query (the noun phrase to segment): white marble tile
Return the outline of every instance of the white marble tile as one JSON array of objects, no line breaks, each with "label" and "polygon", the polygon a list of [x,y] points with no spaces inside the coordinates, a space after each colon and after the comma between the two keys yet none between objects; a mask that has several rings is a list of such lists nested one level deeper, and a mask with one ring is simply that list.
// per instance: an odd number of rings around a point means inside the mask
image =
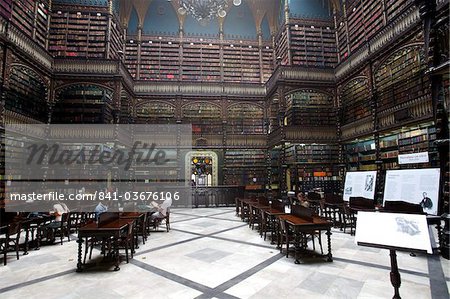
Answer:
[{"label": "white marble tile", "polygon": [[[40,251],[30,250],[29,256],[21,256],[17,262],[11,253],[7,266],[0,265],[0,290],[6,287],[17,285],[65,271],[72,271],[68,274],[25,286],[18,287],[0,294],[1,298],[109,298],[195,298],[203,293],[193,288],[193,282],[207,289],[216,287],[279,254],[279,250],[270,244],[270,238],[264,242],[256,230],[252,230],[234,215],[235,208],[202,208],[198,209],[174,209],[171,217],[173,231],[152,233],[145,245],[141,243],[135,258],[137,265],[121,262],[121,271],[113,272],[111,263],[88,269],[82,273],[76,273],[77,244],[74,240],[63,245],[42,246]],[[335,261],[330,263],[317,259],[305,259],[301,265],[295,265],[293,255],[288,258],[282,257],[258,271],[229,286],[225,293],[242,298],[391,298],[393,294],[389,276],[389,251],[358,246],[354,242],[354,237],[333,228],[332,241],[332,251]],[[413,271],[409,273],[401,273],[402,283],[400,290],[401,298],[431,298],[429,278],[415,273],[428,274],[428,263],[426,255],[409,256],[409,252],[398,252],[399,269]],[[445,276],[450,278],[450,261],[440,258]],[[147,270],[139,267],[139,262],[156,267],[158,273],[151,273],[152,267]],[[103,260],[96,249],[91,263]],[[327,251],[325,234],[323,238],[324,251]],[[442,283],[450,285],[450,280]],[[214,237],[206,236],[214,233]]]}]

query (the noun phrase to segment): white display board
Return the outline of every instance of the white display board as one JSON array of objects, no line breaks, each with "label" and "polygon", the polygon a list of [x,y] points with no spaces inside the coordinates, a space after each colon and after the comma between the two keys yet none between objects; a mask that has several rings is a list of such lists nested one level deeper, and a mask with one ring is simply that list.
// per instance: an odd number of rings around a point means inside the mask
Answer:
[{"label": "white display board", "polygon": [[361,171],[357,172],[347,172],[346,174],[344,188],[344,200],[348,201],[350,197],[362,197],[370,199],[374,199],[376,178],[376,171]]},{"label": "white display board", "polygon": [[415,204],[419,204],[423,207],[423,211],[429,214],[437,215],[438,205],[439,184],[440,176],[440,169],[436,168],[431,168],[427,169],[417,169],[395,170],[390,170],[386,171],[386,176],[384,192],[384,201],[403,201]]},{"label": "white display board", "polygon": [[424,163],[428,163],[429,161],[429,156],[428,152],[419,152],[421,153],[403,154],[399,154],[398,157],[398,162],[400,165],[405,164],[411,164]]},{"label": "white display board", "polygon": [[391,247],[396,247],[414,250],[423,250],[428,253],[432,253],[432,249],[426,215],[392,213],[370,212],[359,211],[356,229],[355,240],[356,244],[361,243],[365,243]]}]

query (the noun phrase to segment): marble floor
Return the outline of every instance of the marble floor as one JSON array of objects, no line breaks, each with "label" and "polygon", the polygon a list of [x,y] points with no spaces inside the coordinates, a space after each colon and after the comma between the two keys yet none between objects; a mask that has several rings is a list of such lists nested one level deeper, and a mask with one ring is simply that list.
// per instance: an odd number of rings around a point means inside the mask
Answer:
[{"label": "marble floor", "polygon": [[[309,258],[296,265],[293,257],[286,258],[268,240],[264,241],[257,232],[252,230],[235,216],[234,208],[218,208],[200,209],[176,209],[171,212],[171,232],[153,232],[145,245],[141,243],[129,265],[123,260],[120,271],[114,272],[112,263],[102,261],[99,250],[95,250],[86,270],[81,273],[75,272],[77,251],[76,235],[72,235],[72,241],[63,244],[43,246],[39,251],[32,251],[18,260],[10,253],[7,266],[0,265],[0,298],[116,298],[391,298],[394,292],[389,279],[390,254],[387,250],[356,246],[353,236],[333,228],[332,241],[333,262],[327,262],[320,258]],[[450,262],[438,256],[419,255],[412,257],[408,253],[398,252],[398,263],[402,280],[400,291],[401,298],[449,298],[450,278]]]}]

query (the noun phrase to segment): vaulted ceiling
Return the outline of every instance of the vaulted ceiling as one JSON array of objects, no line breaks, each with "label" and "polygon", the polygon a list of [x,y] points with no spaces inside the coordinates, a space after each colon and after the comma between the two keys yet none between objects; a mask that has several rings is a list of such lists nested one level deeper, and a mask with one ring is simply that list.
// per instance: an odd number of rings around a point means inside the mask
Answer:
[{"label": "vaulted ceiling", "polygon": [[[327,15],[325,17],[331,18],[333,10],[340,11],[341,4],[340,3],[341,0],[242,0],[241,6],[244,6],[246,10],[251,12],[252,17],[244,16],[251,19],[257,30],[263,26],[262,23],[265,17],[271,32],[275,32],[278,25],[280,16],[287,1],[290,8],[290,12],[295,16],[300,16],[310,18],[323,17],[325,11]],[[181,15],[177,13],[179,6],[179,0],[121,0],[121,16],[122,22],[127,28],[131,18],[136,18],[133,22],[139,27],[144,28],[149,19],[149,9],[155,10],[159,10],[160,6],[169,7],[173,7],[173,15],[177,17],[180,24],[185,22],[186,15]],[[231,15],[229,11],[235,8],[232,3],[232,0],[227,0],[229,3],[227,16]],[[218,26],[222,27],[227,17],[223,18],[218,18]]]}]

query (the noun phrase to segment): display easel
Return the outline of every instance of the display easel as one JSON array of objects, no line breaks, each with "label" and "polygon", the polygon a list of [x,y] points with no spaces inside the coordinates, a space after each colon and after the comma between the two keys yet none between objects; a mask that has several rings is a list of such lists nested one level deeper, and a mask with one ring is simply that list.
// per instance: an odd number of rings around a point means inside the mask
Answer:
[{"label": "display easel", "polygon": [[[396,251],[405,251],[411,253],[433,253],[432,246],[434,242],[434,237],[430,230],[426,215],[422,215],[395,213],[363,212],[359,212],[355,239],[357,245],[385,249],[389,250],[391,267],[390,276],[391,283],[394,288],[394,294],[393,299],[401,299],[399,292],[401,281],[397,260],[397,255]],[[384,227],[379,227],[381,223]]]},{"label": "display easel", "polygon": [[401,299],[399,292],[399,289],[401,285],[401,277],[399,271],[397,260],[397,256],[396,251],[403,251],[419,253],[427,253],[427,250],[416,250],[407,248],[399,247],[385,246],[377,244],[366,243],[362,242],[357,242],[357,245],[362,246],[372,247],[384,249],[388,249],[389,251],[391,267],[390,275],[390,279],[391,283],[394,288],[394,294],[393,299]]}]

